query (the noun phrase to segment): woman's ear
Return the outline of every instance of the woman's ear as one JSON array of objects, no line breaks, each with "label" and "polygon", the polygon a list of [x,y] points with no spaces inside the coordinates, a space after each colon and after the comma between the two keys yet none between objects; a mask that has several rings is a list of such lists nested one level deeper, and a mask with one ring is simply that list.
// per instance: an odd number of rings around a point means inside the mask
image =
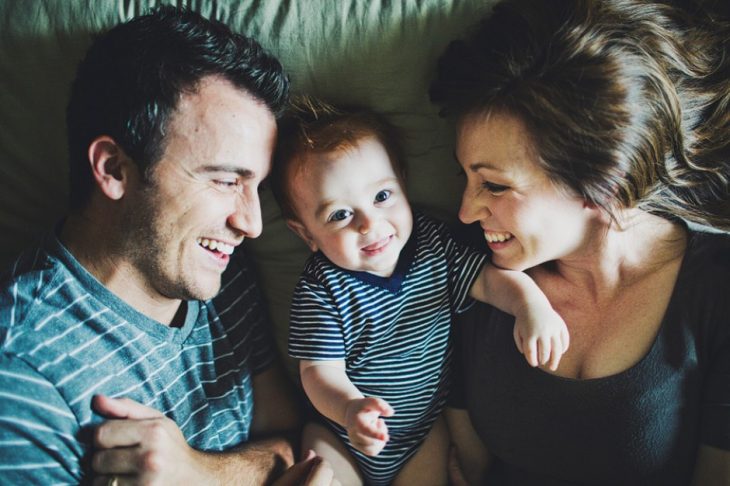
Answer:
[{"label": "woman's ear", "polygon": [[316,244],[311,235],[303,224],[299,221],[292,219],[287,219],[286,222],[287,226],[303,240],[308,246],[313,253],[319,250]]},{"label": "woman's ear", "polygon": [[88,155],[93,177],[99,190],[108,198],[114,200],[120,200],[125,192],[130,179],[130,170],[137,170],[134,163],[111,136],[102,135],[93,140],[89,146]]}]

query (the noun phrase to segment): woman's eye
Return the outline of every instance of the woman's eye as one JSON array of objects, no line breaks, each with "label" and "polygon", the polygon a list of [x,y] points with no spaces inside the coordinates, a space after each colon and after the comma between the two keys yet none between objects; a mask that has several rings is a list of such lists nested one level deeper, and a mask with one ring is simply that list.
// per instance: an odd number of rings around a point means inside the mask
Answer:
[{"label": "woman's eye", "polygon": [[508,189],[508,186],[506,186],[486,181],[482,183],[482,187],[494,195],[502,194],[504,192]]},{"label": "woman's eye", "polygon": [[350,211],[342,209],[336,211],[332,213],[328,219],[328,221],[333,222],[341,221],[349,217],[350,213]]},{"label": "woman's eye", "polygon": [[375,197],[375,202],[383,202],[390,198],[392,192],[388,190],[382,190],[377,193]]}]

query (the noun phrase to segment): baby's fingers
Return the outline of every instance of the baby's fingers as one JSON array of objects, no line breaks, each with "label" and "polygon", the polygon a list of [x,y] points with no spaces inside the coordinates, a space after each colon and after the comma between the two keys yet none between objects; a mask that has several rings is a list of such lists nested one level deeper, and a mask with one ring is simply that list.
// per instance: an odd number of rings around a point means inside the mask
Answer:
[{"label": "baby's fingers", "polygon": [[566,326],[563,326],[560,333],[562,348],[562,352],[564,353],[568,350],[570,342],[570,336],[568,330]]},{"label": "baby's fingers", "polygon": [[526,341],[524,349],[524,355],[529,365],[535,367],[539,365],[538,356],[538,342],[536,338],[531,338]]},{"label": "baby's fingers", "polygon": [[519,330],[518,326],[513,326],[513,337],[518,350],[522,354],[524,354],[523,347],[522,339]]},{"label": "baby's fingers", "polygon": [[544,365],[548,363],[550,359],[552,345],[552,341],[550,337],[543,337],[538,340],[538,351],[539,361],[540,365]]},{"label": "baby's fingers", "polygon": [[561,337],[557,336],[551,338],[552,344],[549,363],[548,364],[549,369],[553,370],[553,371],[557,370],[560,360],[564,352],[564,346],[563,348]]},{"label": "baby's fingers", "polygon": [[388,433],[386,424],[382,419],[378,418],[374,420],[366,414],[361,414],[357,417],[356,428],[358,435],[384,441],[388,439]]},{"label": "baby's fingers", "polygon": [[364,454],[368,456],[376,456],[382,451],[386,444],[386,441],[381,441],[365,440],[363,441],[352,441],[352,445],[357,449]]}]

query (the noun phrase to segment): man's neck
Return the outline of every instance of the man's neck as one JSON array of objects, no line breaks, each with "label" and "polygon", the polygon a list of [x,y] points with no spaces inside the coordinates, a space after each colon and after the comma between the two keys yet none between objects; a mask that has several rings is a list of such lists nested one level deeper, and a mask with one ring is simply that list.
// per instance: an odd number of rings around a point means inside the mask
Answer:
[{"label": "man's neck", "polygon": [[75,213],[69,215],[60,231],[59,238],[69,251],[86,270],[111,292],[137,311],[165,325],[179,325],[183,322],[185,306],[181,306],[181,300],[168,298],[160,293],[135,267],[125,256],[119,243],[121,235],[110,234],[109,230],[113,225],[108,223],[102,224],[95,223],[95,218],[82,214]]}]

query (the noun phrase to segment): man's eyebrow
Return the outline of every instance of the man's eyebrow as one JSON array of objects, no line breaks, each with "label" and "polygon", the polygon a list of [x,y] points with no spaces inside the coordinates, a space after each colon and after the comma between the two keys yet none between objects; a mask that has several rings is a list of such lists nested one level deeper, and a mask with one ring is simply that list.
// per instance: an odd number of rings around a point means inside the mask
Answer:
[{"label": "man's eyebrow", "polygon": [[207,165],[196,168],[196,172],[201,173],[233,173],[238,175],[241,177],[246,179],[255,177],[255,172],[249,169],[243,168],[239,166],[222,164],[223,165]]}]

